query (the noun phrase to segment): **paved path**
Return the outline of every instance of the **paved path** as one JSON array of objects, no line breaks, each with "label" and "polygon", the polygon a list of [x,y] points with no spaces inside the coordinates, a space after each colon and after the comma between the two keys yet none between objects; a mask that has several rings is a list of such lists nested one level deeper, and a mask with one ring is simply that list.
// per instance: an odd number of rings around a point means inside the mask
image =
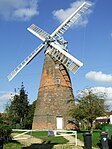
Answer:
[{"label": "paved path", "polygon": [[84,145],[84,143],[78,139],[77,140],[77,147],[75,144],[75,140],[74,136],[62,136],[69,141],[68,144],[70,144],[74,145],[74,149],[83,149]]}]

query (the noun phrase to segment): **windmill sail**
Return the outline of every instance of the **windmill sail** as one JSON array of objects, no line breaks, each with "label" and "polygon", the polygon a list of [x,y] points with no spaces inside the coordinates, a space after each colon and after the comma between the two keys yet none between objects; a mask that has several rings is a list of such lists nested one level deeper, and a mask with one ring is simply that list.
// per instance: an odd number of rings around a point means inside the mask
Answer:
[{"label": "windmill sail", "polygon": [[[18,73],[21,70],[42,50],[47,44],[48,48],[50,46],[52,47],[51,50],[46,51],[52,56],[56,56],[54,57],[59,61],[61,61],[63,65],[64,65],[70,70],[74,73],[83,65],[80,61],[75,58],[64,50],[63,49],[60,44],[60,41],[62,44],[62,40],[64,43],[64,41],[63,37],[61,37],[67,29],[73,25],[87,10],[92,4],[87,2],[84,2],[81,6],[64,21],[54,32],[50,35],[46,32],[41,29],[35,25],[33,24],[28,28],[27,29],[36,36],[40,38],[44,42],[33,51],[21,64],[8,75],[8,80],[11,81]],[[60,58],[61,56],[61,60]]]},{"label": "windmill sail", "polygon": [[57,28],[50,36],[51,36],[51,38],[61,39],[61,37],[67,29],[71,27],[81,16],[85,13],[92,4],[87,2],[83,2],[85,3],[81,3],[83,4],[73,13]]},{"label": "windmill sail", "polygon": [[46,32],[40,28],[33,24],[31,26],[26,29],[29,31],[39,38],[43,41],[44,41],[48,38],[49,38],[50,35]]},{"label": "windmill sail", "polygon": [[48,48],[46,52],[53,58],[54,58],[59,61],[67,68],[75,74],[80,67],[83,66],[83,63],[82,63],[77,59],[64,50],[58,45],[53,42],[51,44],[50,42],[50,47]]},{"label": "windmill sail", "polygon": [[29,27],[27,29],[32,33],[43,41],[45,41],[45,39],[51,38],[60,40],[64,40],[63,37],[61,37],[65,32],[67,30],[83,15],[88,9],[92,4],[87,2],[84,2],[75,12],[70,15],[71,16],[67,18],[54,32],[50,35],[46,32],[44,31],[40,28],[33,24]]},{"label": "windmill sail", "polygon": [[40,44],[27,58],[21,63],[16,67],[17,68],[13,70],[8,76],[8,80],[11,81],[23,68],[36,56],[45,46],[45,44]]}]

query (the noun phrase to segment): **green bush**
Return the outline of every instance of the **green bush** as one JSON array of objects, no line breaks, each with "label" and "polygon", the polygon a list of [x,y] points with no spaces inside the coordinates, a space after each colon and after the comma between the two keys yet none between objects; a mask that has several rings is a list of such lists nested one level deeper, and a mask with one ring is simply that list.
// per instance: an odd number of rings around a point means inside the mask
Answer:
[{"label": "green bush", "polygon": [[4,140],[8,140],[10,137],[12,131],[12,127],[10,125],[6,124],[0,124],[0,138],[4,138]]}]

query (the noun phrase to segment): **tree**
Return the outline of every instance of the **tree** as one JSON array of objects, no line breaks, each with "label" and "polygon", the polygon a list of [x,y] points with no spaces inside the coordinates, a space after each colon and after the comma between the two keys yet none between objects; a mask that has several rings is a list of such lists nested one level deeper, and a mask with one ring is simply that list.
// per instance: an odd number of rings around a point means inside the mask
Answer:
[{"label": "tree", "polygon": [[80,121],[82,121],[82,120],[86,122],[90,128],[91,130],[93,126],[93,121],[97,118],[95,117],[104,116],[106,114],[106,110],[108,109],[107,105],[105,105],[104,100],[105,96],[102,92],[102,94],[95,94],[91,88],[83,90],[79,93],[77,97],[78,103],[71,111],[72,112],[70,112],[73,117]]},{"label": "tree", "polygon": [[7,111],[9,115],[9,116],[11,119],[13,124],[17,124],[18,122],[23,128],[24,126],[24,122],[23,122],[26,116],[28,115],[29,107],[28,95],[25,93],[25,91],[23,83],[23,81],[20,89],[19,94],[15,94],[13,98],[10,103],[11,104],[7,107]]},{"label": "tree", "polygon": [[0,138],[2,138],[6,141],[9,139],[12,131],[12,128],[8,120],[7,115],[2,113],[2,115],[0,112]]},{"label": "tree", "polygon": [[29,108],[28,113],[24,120],[24,124],[25,128],[30,129],[32,128],[32,125],[34,114],[36,104],[36,100],[31,104],[30,103]]}]

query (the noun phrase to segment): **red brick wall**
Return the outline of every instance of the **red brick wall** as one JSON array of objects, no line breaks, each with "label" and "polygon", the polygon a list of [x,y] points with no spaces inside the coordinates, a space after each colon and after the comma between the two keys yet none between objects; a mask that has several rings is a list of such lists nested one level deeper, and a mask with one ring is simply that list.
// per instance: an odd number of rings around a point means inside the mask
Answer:
[{"label": "red brick wall", "polygon": [[[59,64],[59,68],[57,70],[56,67],[55,68],[57,62],[53,60],[52,59],[48,54],[45,58],[43,70],[41,78],[40,85],[38,92],[38,96],[36,106],[34,118],[32,128],[35,129],[41,129],[45,128],[52,129],[56,129],[56,117],[58,116],[62,116],[64,121],[64,128],[66,128],[67,124],[67,122],[70,117],[68,119],[68,114],[69,110],[73,105],[74,107],[74,103],[69,102],[69,100],[74,100],[74,97],[71,82],[69,74],[65,67],[62,64],[58,63]],[[58,86],[56,83],[56,78],[60,79],[60,83]]]}]

